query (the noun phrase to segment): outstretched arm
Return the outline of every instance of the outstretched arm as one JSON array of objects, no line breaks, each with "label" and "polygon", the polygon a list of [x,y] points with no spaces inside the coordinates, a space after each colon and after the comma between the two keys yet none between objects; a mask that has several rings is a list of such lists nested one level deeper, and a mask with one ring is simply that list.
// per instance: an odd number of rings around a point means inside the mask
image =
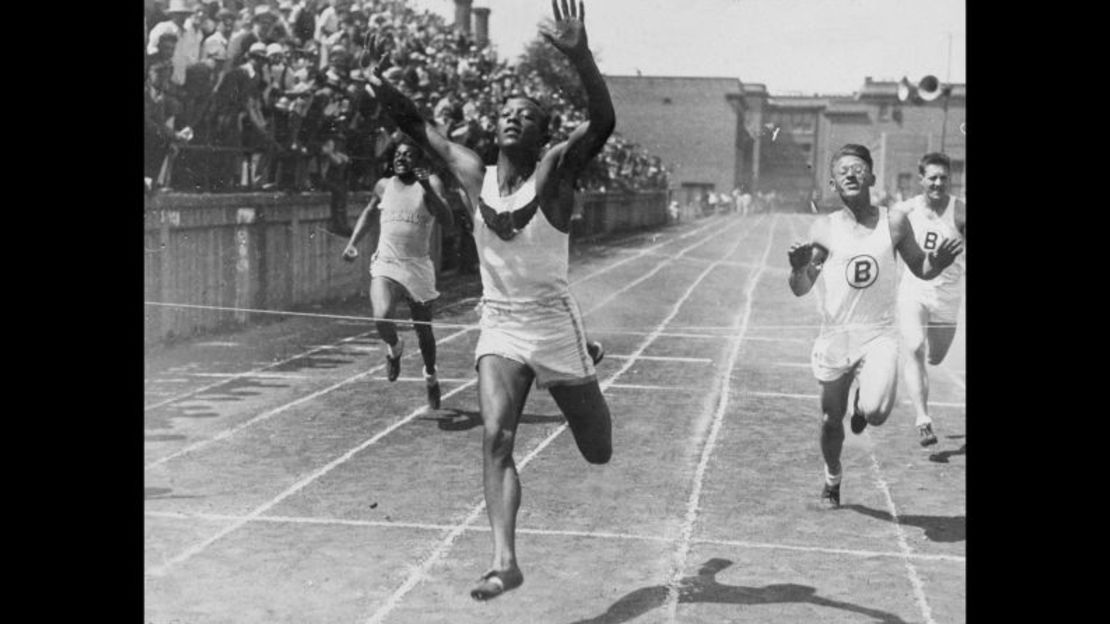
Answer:
[{"label": "outstretched arm", "polygon": [[541,28],[541,33],[554,47],[566,56],[579,75],[586,93],[588,120],[572,131],[567,141],[551,150],[545,159],[552,158],[558,178],[568,178],[572,182],[585,167],[602,149],[615,128],[615,114],[610,94],[598,67],[589,48],[584,23],[584,4],[579,0],[577,10],[573,1],[562,0],[561,12],[556,0],[552,0],[552,8],[555,20],[553,26]]},{"label": "outstretched arm", "polygon": [[461,145],[450,141],[436,130],[434,126],[425,120],[414,103],[381,75],[388,65],[388,58],[385,54],[385,42],[377,37],[372,37],[366,49],[376,62],[374,69],[368,73],[368,92],[376,98],[402,131],[417,143],[424,152],[441,161],[464,186],[468,191],[476,196],[480,190],[484,172],[484,165],[481,158],[473,151]]},{"label": "outstretched arm", "polygon": [[917,277],[924,280],[929,280],[933,279],[949,266],[962,251],[962,242],[957,239],[947,239],[941,242],[935,252],[926,253],[918,244],[909,219],[904,212],[890,210],[889,215],[891,234],[896,250],[905,262],[908,269]]}]

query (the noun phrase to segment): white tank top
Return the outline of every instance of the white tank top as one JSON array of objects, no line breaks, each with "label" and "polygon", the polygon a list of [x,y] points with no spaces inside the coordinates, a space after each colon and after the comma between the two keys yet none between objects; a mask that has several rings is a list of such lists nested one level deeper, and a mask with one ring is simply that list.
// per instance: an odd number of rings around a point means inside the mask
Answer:
[{"label": "white tank top", "polygon": [[[960,237],[955,220],[956,197],[951,195],[944,213],[939,216],[927,206],[926,199],[922,194],[908,200],[909,207],[908,216],[918,243],[925,253],[935,252],[939,244],[946,239]],[[913,290],[924,290],[956,286],[965,271],[965,254],[961,253],[952,264],[933,280],[922,280],[913,275],[908,268],[904,271],[904,287]]]},{"label": "white tank top", "polygon": [[885,207],[878,207],[879,217],[874,229],[870,230],[860,225],[847,207],[829,215],[828,241],[829,253],[816,284],[818,310],[822,319],[822,334],[841,329],[873,328],[893,325],[896,313],[896,298],[900,267],[892,242],[888,212]]},{"label": "white tank top", "polygon": [[433,231],[434,217],[424,205],[424,190],[418,182],[408,185],[393,177],[386,182],[380,205],[380,230],[377,255],[382,258],[392,258],[403,259],[428,257],[430,252],[430,242]]},{"label": "white tank top", "polygon": [[[569,294],[568,273],[569,235],[558,230],[549,222],[537,204],[531,219],[508,240],[504,240],[488,226],[482,216],[481,206],[474,207],[474,237],[479,256],[484,298],[491,301],[508,302],[530,302]],[[479,201],[495,213],[510,213],[515,210],[528,207],[537,199],[534,173],[513,193],[505,197],[500,196],[496,166],[487,166]]]}]

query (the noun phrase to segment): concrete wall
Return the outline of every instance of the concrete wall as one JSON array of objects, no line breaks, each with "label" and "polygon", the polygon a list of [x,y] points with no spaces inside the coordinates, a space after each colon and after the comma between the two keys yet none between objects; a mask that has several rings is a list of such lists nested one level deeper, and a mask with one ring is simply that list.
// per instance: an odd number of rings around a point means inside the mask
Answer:
[{"label": "concrete wall", "polygon": [[[320,302],[364,295],[367,291],[369,262],[377,243],[376,226],[360,243],[360,257],[350,264],[340,258],[348,239],[326,232],[329,216],[327,194],[287,195],[264,193],[208,195],[170,194],[148,198],[145,214],[144,251],[144,301],[246,309],[289,310]],[[579,199],[584,208],[583,217],[573,225],[574,240],[634,229],[662,225],[667,222],[665,192],[622,195],[610,194],[583,194]],[[145,305],[145,338],[148,345],[217,329],[233,328],[270,315],[242,312]],[[358,192],[349,197],[348,216],[352,226],[370,196]],[[433,236],[433,258],[440,269],[441,236]]]}]

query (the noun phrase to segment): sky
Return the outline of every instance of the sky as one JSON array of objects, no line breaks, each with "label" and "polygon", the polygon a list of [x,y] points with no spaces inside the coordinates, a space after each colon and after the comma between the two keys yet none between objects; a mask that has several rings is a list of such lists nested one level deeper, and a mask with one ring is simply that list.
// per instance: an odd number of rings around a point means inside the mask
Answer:
[{"label": "sky", "polygon": [[[735,77],[746,83],[764,83],[772,94],[847,94],[860,89],[867,75],[876,80],[909,78],[915,82],[928,73],[955,83],[965,82],[966,46],[965,0],[585,0],[587,35],[604,75],[700,76]],[[536,24],[551,15],[551,0],[475,0],[473,5],[490,7],[490,36],[500,57],[516,59],[536,34]],[[454,0],[409,0],[415,5],[454,19]]]}]

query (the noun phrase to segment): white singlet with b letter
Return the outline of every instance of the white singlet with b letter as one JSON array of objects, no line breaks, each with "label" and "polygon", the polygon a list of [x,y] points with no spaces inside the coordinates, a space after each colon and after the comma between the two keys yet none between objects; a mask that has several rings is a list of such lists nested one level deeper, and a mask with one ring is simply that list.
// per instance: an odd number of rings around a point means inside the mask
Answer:
[{"label": "white singlet with b letter", "polygon": [[[918,195],[907,201],[909,209],[907,213],[918,244],[925,253],[934,253],[944,240],[961,238],[957,229],[955,219],[956,198],[951,195],[945,211],[939,216],[927,207],[925,195]],[[939,295],[941,299],[948,300],[955,299],[958,308],[959,290],[959,282],[965,272],[965,257],[962,252],[953,263],[932,280],[922,280],[913,275],[908,269],[905,270],[901,287],[905,295],[929,299],[934,299]]]},{"label": "white singlet with b letter", "polygon": [[874,230],[868,229],[859,224],[851,211],[846,208],[829,215],[829,225],[827,233],[828,256],[815,285],[817,303],[822,322],[820,334],[815,343],[812,359],[815,374],[821,381],[830,381],[847,371],[876,347],[875,340],[882,339],[884,351],[897,350],[896,329],[896,300],[900,266],[893,247],[887,208],[878,206],[879,216]]}]

